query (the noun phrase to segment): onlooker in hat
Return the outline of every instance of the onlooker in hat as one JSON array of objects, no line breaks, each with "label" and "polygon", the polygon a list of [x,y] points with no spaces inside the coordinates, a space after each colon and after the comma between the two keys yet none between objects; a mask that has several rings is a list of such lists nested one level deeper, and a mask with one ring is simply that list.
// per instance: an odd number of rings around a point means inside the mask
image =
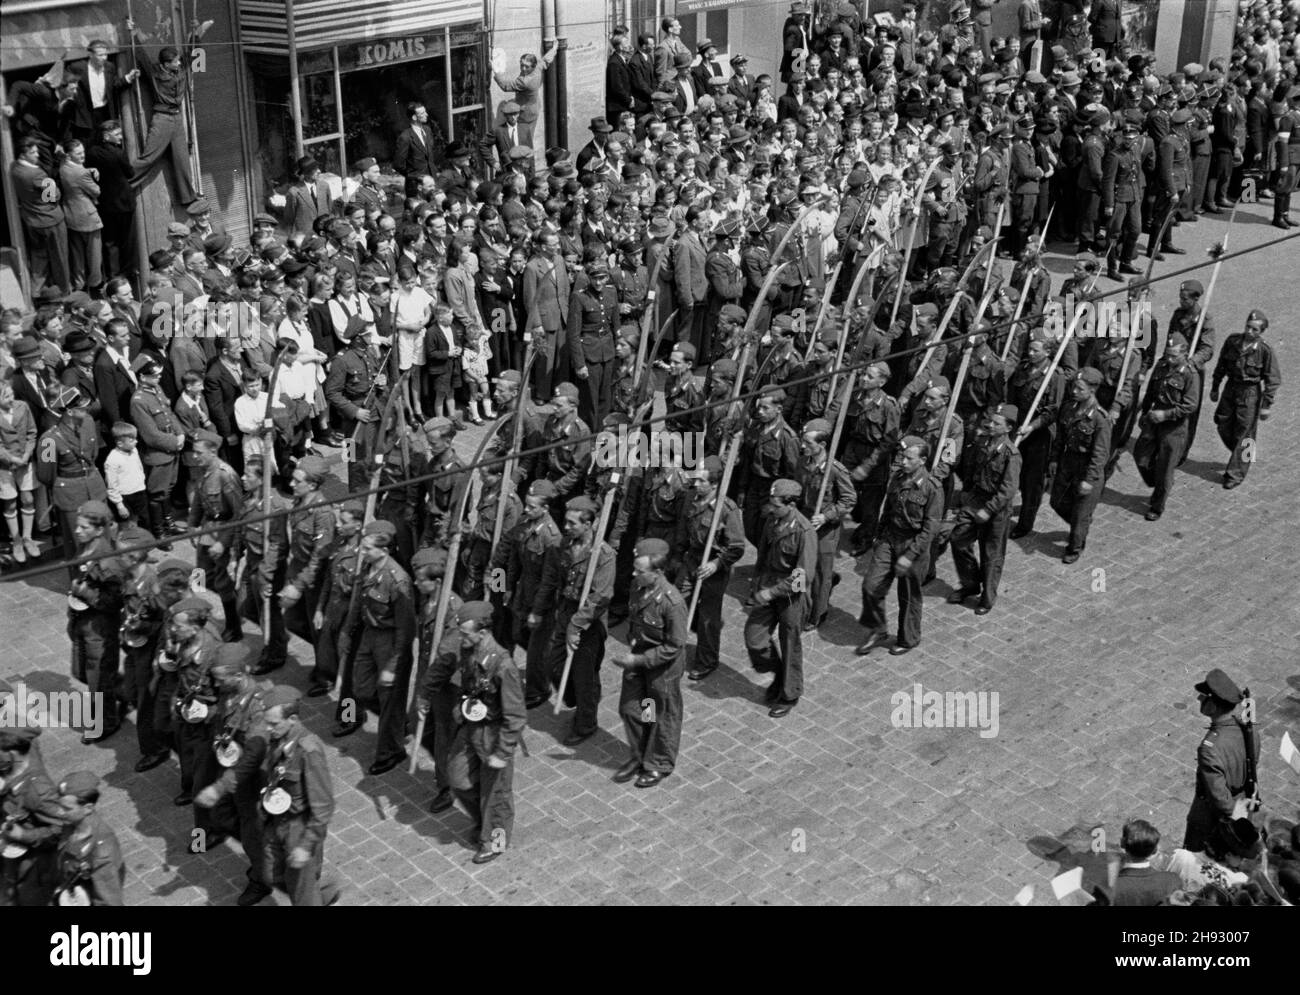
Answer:
[{"label": "onlooker in hat", "polygon": [[331,198],[327,183],[320,176],[320,166],[316,159],[310,156],[302,156],[295,164],[296,177],[287,194],[284,215],[285,228],[290,234],[311,232],[316,218],[323,214],[329,214]]}]

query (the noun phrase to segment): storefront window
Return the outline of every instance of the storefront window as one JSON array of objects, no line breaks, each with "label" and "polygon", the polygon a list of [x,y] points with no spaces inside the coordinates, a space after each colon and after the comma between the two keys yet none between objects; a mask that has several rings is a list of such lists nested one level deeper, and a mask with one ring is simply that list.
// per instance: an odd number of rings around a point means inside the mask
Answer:
[{"label": "storefront window", "polygon": [[458,47],[452,49],[451,61],[452,108],[459,110],[474,106],[482,106],[483,80],[482,47],[475,43],[472,47]]},{"label": "storefront window", "polygon": [[300,76],[300,90],[302,103],[303,141],[337,135],[339,130],[337,121],[338,101],[334,86],[333,72],[323,72]]},{"label": "storefront window", "polygon": [[287,60],[271,56],[250,55],[248,59],[252,88],[258,143],[256,153],[262,166],[263,176],[273,184],[288,182],[291,178],[294,158],[294,127],[291,109],[290,80]]}]

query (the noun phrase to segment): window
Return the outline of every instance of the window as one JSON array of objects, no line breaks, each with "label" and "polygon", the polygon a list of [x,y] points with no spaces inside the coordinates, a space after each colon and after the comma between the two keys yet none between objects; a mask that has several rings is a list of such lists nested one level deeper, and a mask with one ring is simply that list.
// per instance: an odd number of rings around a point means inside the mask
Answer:
[{"label": "window", "polygon": [[682,27],[681,37],[684,44],[695,54],[699,39],[708,38],[717,47],[719,59],[725,62],[729,50],[728,37],[728,13],[725,9],[711,12],[677,15]]}]

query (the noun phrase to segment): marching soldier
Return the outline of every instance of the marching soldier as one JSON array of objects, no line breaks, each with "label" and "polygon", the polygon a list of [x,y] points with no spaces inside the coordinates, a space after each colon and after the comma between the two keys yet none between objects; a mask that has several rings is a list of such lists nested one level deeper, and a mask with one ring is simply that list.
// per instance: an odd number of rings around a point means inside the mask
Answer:
[{"label": "marching soldier", "polygon": [[[846,416],[843,460],[850,473],[857,492],[857,501],[852,515],[859,524],[852,537],[852,555],[861,556],[874,540],[879,513],[888,481],[893,454],[899,435],[901,413],[898,402],[883,389],[891,376],[887,363],[874,362],[861,372],[861,384],[854,389]],[[827,419],[833,421],[838,415],[838,401],[834,401]]]},{"label": "marching soldier", "polygon": [[338,899],[339,887],[332,873],[324,869],[323,847],[334,810],[333,784],[322,742],[303,725],[299,716],[301,693],[295,688],[279,685],[262,695],[269,741],[258,775],[264,853],[263,878],[266,883],[284,890],[294,906],[333,905]]},{"label": "marching soldier", "polygon": [[525,457],[527,465],[526,480],[545,479],[554,485],[556,495],[551,506],[558,525],[563,516],[559,511],[562,501],[582,494],[582,481],[591,464],[592,445],[587,437],[591,434],[587,424],[577,416],[578,388],[567,382],[556,386],[552,412],[545,422],[537,446],[551,446],[544,452]]},{"label": "marching soldier", "polygon": [[[1064,374],[1056,368],[1030,423],[1023,427],[1024,437],[1019,446],[1022,459],[1020,482],[1021,508],[1018,523],[1010,534],[1013,540],[1032,534],[1043,494],[1050,488],[1049,458],[1056,429],[1057,415],[1064,396]],[[1016,367],[1008,382],[1007,397],[1017,410],[1027,415],[1050,366],[1047,342],[1036,332],[1028,346],[1025,359]]]},{"label": "marching soldier", "polygon": [[[289,544],[284,585],[278,593],[286,628],[314,646],[318,638],[313,621],[324,579],[323,568],[334,540],[335,513],[319,489],[329,472],[328,464],[320,457],[308,457],[299,461],[293,470],[290,485],[294,504],[285,521]],[[254,668],[253,673],[259,676],[282,666],[285,659],[272,660],[268,658]]]},{"label": "marching soldier", "polygon": [[591,281],[573,292],[569,303],[568,332],[568,346],[573,374],[586,383],[579,405],[582,420],[589,425],[599,424],[612,407],[612,378],[615,355],[614,347],[619,309],[616,290],[608,284],[608,269],[604,261],[599,259],[585,269]]},{"label": "marching soldier", "polygon": [[[955,410],[956,416],[964,420],[976,421],[985,412],[1003,401],[1005,394],[1005,371],[997,356],[988,345],[988,337],[991,327],[989,321],[981,321],[976,334],[969,339],[970,358],[956,403]],[[961,351],[955,351],[949,355],[944,371],[950,382],[955,380],[959,371],[961,356]]]},{"label": "marching soldier", "polygon": [[[373,776],[382,775],[406,761],[406,695],[411,663],[410,651],[414,635],[414,604],[410,577],[388,553],[395,531],[391,523],[377,519],[363,527],[361,545],[363,566],[360,582],[359,603],[361,630],[351,671],[351,694],[345,682],[342,699],[354,698],[354,705],[374,711],[379,717],[375,759],[367,771]],[[356,709],[354,722],[362,719],[362,713]]]},{"label": "marching soldier", "polygon": [[545,662],[551,634],[552,622],[548,604],[537,601],[546,562],[551,550],[562,543],[561,531],[549,513],[549,507],[555,496],[555,487],[549,481],[539,480],[532,483],[525,498],[520,519],[513,530],[505,533],[503,544],[494,552],[493,567],[505,570],[504,598],[510,610],[513,642],[525,647],[526,672],[525,705],[530,709],[545,703],[550,697],[550,684]]},{"label": "marching soldier", "polygon": [[[723,599],[733,568],[745,553],[745,539],[740,509],[732,499],[718,493],[724,467],[718,456],[711,455],[704,458],[702,465],[687,471],[693,490],[693,498],[682,511],[670,548],[678,550],[681,560],[678,576],[678,587],[688,604],[697,581],[700,588],[693,625],[697,640],[694,662],[687,676],[694,681],[704,680],[718,668],[721,642]],[[720,500],[722,504],[718,527],[708,561],[703,560],[705,544]]]},{"label": "marching soldier", "polygon": [[610,544],[617,549],[623,536],[668,539],[675,533],[688,500],[690,486],[682,467],[683,454],[675,439],[667,434],[658,434],[652,437],[661,451],[639,474],[630,476],[626,496],[620,503],[615,526],[610,535]]},{"label": "marching soldier", "polygon": [[[810,365],[804,370],[804,375],[829,374],[834,366],[838,350],[839,332],[825,325],[812,345]],[[832,419],[827,410],[839,399],[831,395],[833,377],[825,376],[806,385],[805,416],[810,419]],[[836,381],[837,394],[843,381]]]},{"label": "marching soldier", "polygon": [[[1201,310],[1201,299],[1204,295],[1204,286],[1198,280],[1186,280],[1179,285],[1179,305],[1171,316],[1168,328],[1169,333],[1180,332],[1190,345],[1195,333]],[[1189,363],[1202,374],[1213,355],[1216,338],[1213,319],[1206,313],[1195,351],[1189,358]]]},{"label": "marching soldier", "polygon": [[[823,622],[828,611],[831,592],[840,579],[833,569],[844,520],[850,515],[857,501],[857,495],[852,478],[843,464],[829,456],[827,449],[833,429],[830,423],[822,419],[813,419],[804,425],[801,435],[801,450],[803,458],[800,476],[802,491],[799,509],[817,533],[817,560],[810,601],[811,611],[803,626],[803,632],[813,631]],[[820,506],[816,506],[824,480],[829,476]]]},{"label": "marching soldier", "polygon": [[[597,713],[601,694],[599,671],[604,655],[607,609],[612,598],[616,557],[613,549],[595,535],[595,523],[599,510],[595,502],[584,496],[569,499],[564,518],[564,542],[550,549],[528,624],[537,626],[545,613],[551,612],[553,626],[544,669],[553,684],[558,686],[567,653],[573,653],[565,704],[576,708],[570,732],[563,741],[566,746],[577,746],[598,731]],[[597,557],[592,586],[585,601],[581,599],[589,560],[593,555]]]},{"label": "marching soldier", "polygon": [[1200,703],[1200,713],[1212,722],[1197,751],[1196,792],[1187,817],[1183,849],[1199,853],[1220,823],[1238,816],[1238,809],[1248,800],[1255,786],[1253,768],[1259,757],[1259,737],[1253,726],[1248,728],[1234,712],[1244,696],[1236,683],[1218,668],[1210,670],[1204,681],[1195,685]]},{"label": "marching soldier", "polygon": [[1155,366],[1142,404],[1141,433],[1134,447],[1134,462],[1147,485],[1154,489],[1145,519],[1156,522],[1163,513],[1174,479],[1175,470],[1186,449],[1189,416],[1196,410],[1201,390],[1199,375],[1187,356],[1188,341],[1181,333],[1172,330],[1167,337],[1163,357]]},{"label": "marching soldier", "polygon": [[479,847],[473,859],[474,864],[485,864],[499,857],[508,847],[513,834],[514,812],[513,792],[514,754],[522,739],[526,719],[521,678],[509,654],[491,637],[492,606],[483,600],[466,603],[458,612],[460,649],[456,672],[460,682],[453,717],[457,729],[450,747],[448,777],[458,800],[475,822],[472,832]]},{"label": "marching soldier", "polygon": [[885,598],[896,577],[898,583],[899,618],[897,643],[890,649],[891,655],[903,655],[915,647],[921,639],[922,603],[921,584],[928,571],[931,549],[943,512],[942,485],[926,470],[931,450],[925,440],[908,435],[901,442],[900,465],[891,478],[882,512],[880,530],[870,553],[862,586],[863,610],[860,621],[868,630],[867,640],[856,648],[855,653],[862,657],[887,641]]},{"label": "marching soldier", "polygon": [[[462,593],[468,601],[483,599],[485,574],[491,564],[493,535],[498,511],[498,502],[502,500],[502,481],[503,463],[482,467],[479,471],[482,483],[475,523],[469,537],[468,548],[463,554],[466,567]],[[502,514],[502,536],[508,535],[517,525],[522,511],[522,504],[518,495],[513,489],[506,488],[504,496],[505,508]],[[513,641],[503,643],[508,649],[513,647]]]},{"label": "marching soldier", "polygon": [[725,444],[729,443],[737,430],[744,424],[746,401],[726,402],[733,392],[738,371],[736,362],[727,356],[712,363],[709,372],[707,390],[707,402],[709,406],[704,413],[704,451],[706,455],[720,455]]},{"label": "marching soldier", "polygon": [[[260,453],[245,457],[242,481],[245,496],[240,523],[233,536],[232,560],[237,563],[241,556],[245,559],[241,580],[242,609],[244,618],[260,626],[263,612],[269,609],[269,635],[252,672],[258,675],[270,672],[284,665],[287,656],[288,638],[279,600],[272,593],[284,587],[289,543],[285,516],[277,514],[269,520],[246,521],[251,518],[261,519],[262,512],[264,460]],[[288,510],[288,504],[276,489],[272,487],[270,510],[274,513]],[[318,661],[324,647],[317,643],[316,650]]]},{"label": "marching soldier", "polygon": [[429,807],[430,813],[437,814],[450,808],[455,801],[448,778],[450,745],[455,732],[453,710],[458,703],[455,696],[460,686],[456,666],[461,644],[456,620],[463,603],[455,592],[449,592],[446,613],[441,631],[436,631],[438,609],[447,566],[447,550],[440,547],[427,547],[418,551],[413,560],[413,584],[421,600],[417,620],[417,716],[426,717],[432,709],[432,727],[427,727],[422,743],[429,745],[435,764],[436,794]]},{"label": "marching soldier", "polygon": [[1052,479],[1050,505],[1070,526],[1069,538],[1062,561],[1068,565],[1078,560],[1085,546],[1093,514],[1105,487],[1105,468],[1109,457],[1111,424],[1108,414],[1098,405],[1095,394],[1102,381],[1101,371],[1088,367],[1079,372],[1071,386],[1071,399],[1062,409],[1052,451],[1050,475]]},{"label": "marching soldier", "polygon": [[683,440],[687,434],[703,431],[705,415],[704,411],[690,411],[704,404],[704,384],[701,378],[694,376],[692,371],[696,360],[696,349],[690,342],[680,341],[673,345],[669,360],[669,374],[664,385],[664,396],[666,415],[663,425],[665,431],[677,433]]},{"label": "marching soldier", "polygon": [[425,502],[424,527],[420,546],[438,545],[448,547],[452,532],[460,528],[460,523],[451,521],[461,495],[461,488],[469,485],[469,474],[464,471],[464,466],[452,447],[452,441],[457,431],[454,423],[446,417],[435,417],[426,421],[423,426],[429,454],[427,466],[422,469],[421,473],[442,473],[446,475],[431,481]]},{"label": "marching soldier", "polygon": [[391,440],[383,456],[379,471],[378,482],[380,487],[387,488],[378,495],[374,518],[387,521],[394,526],[394,538],[390,546],[390,554],[405,570],[409,567],[419,536],[421,514],[426,484],[409,482],[412,477],[424,476],[428,469],[425,453],[404,444],[402,436]]},{"label": "marching soldier", "polygon": [[655,787],[674,770],[680,743],[683,711],[681,685],[687,635],[685,599],[662,572],[671,550],[663,539],[647,538],[636,543],[633,562],[634,588],[629,607],[628,651],[614,655],[613,661],[625,670],[618,708],[628,737],[629,758],[612,777],[617,784],[635,779],[636,788]]},{"label": "marching soldier", "polygon": [[747,424],[739,455],[740,467],[738,491],[743,495],[743,517],[746,537],[756,545],[761,535],[763,507],[767,504],[773,482],[779,479],[793,479],[798,475],[799,461],[797,436],[781,414],[786,398],[785,391],[779,387],[770,386],[763,389],[756,402],[755,419]]},{"label": "marching soldier", "polygon": [[33,746],[38,730],[25,727],[0,729],[0,838],[4,852],[0,859],[0,907],[22,907],[45,906],[51,903],[55,852],[61,832],[66,823],[66,814],[60,803],[60,795],[45,770]]},{"label": "marching soldier", "polygon": [[805,376],[804,366],[795,348],[795,332],[793,320],[789,314],[774,317],[768,334],[771,342],[769,353],[756,367],[751,367],[753,376],[747,387],[748,392],[768,387],[782,388],[781,413],[786,423],[792,427],[802,423],[806,385],[796,384],[787,390],[783,386]]},{"label": "marching soldier", "polygon": [[214,432],[200,430],[195,434],[193,449],[200,478],[196,501],[190,506],[188,522],[192,529],[203,529],[223,523],[226,527],[195,538],[197,568],[204,571],[207,588],[219,597],[223,608],[225,627],[221,635],[222,641],[238,641],[243,638],[233,579],[229,568],[236,527],[244,506],[243,490],[238,476],[230,465],[221,460],[218,455],[222,438]]},{"label": "marching soldier", "polygon": [[[782,478],[771,482],[769,507],[763,517],[756,564],[743,637],[752,667],[759,673],[774,673],[765,695],[770,717],[781,718],[789,714],[803,693],[802,629],[809,610],[809,586],[817,564],[817,535],[812,525],[796,508],[804,488],[794,479]],[[779,647],[772,642],[774,631],[779,639]]]},{"label": "marching soldier", "polygon": [[1106,468],[1107,483],[1114,470],[1136,420],[1136,402],[1140,379],[1141,356],[1135,350],[1130,358],[1128,368],[1123,368],[1127,344],[1125,338],[1109,336],[1092,349],[1087,364],[1101,373],[1101,381],[1095,392],[1097,403],[1107,415],[1111,423],[1110,452]]},{"label": "marching soldier", "polygon": [[[986,420],[987,434],[975,434],[976,443],[968,448],[963,463],[970,468],[963,477],[964,489],[960,492],[955,525],[951,534],[952,555],[958,578],[957,588],[947,598],[948,604],[960,604],[969,597],[980,596],[975,614],[984,615],[991,611],[996,601],[1010,526],[1012,508],[1019,482],[1021,457],[1007,434],[1020,416],[1014,405],[1003,403],[991,410]],[[979,548],[978,559],[975,552],[976,543]]]},{"label": "marching soldier", "polygon": [[64,811],[65,830],[59,842],[56,856],[55,878],[58,882],[52,904],[63,906],[97,906],[120,907],[124,905],[123,892],[125,869],[119,842],[115,834],[97,811],[101,782],[97,776],[87,771],[77,771],[68,775],[58,785],[59,802]]},{"label": "marching soldier", "polygon": [[641,336],[636,326],[627,325],[622,328],[615,344],[615,365],[612,388],[612,413],[619,413],[631,419],[649,396],[653,388],[648,370],[643,370],[639,382],[635,379],[636,356]]},{"label": "marching soldier", "polygon": [[[1244,331],[1228,336],[1214,370],[1210,400],[1217,403],[1215,419],[1220,438],[1231,453],[1223,478],[1223,487],[1230,490],[1243,482],[1253,458],[1245,446],[1256,438],[1260,421],[1267,420],[1281,382],[1281,377],[1274,351],[1262,338],[1269,322],[1262,311],[1253,308],[1247,316]],[[1227,389],[1220,395],[1220,389],[1226,379]]]},{"label": "marching soldier", "polygon": [[223,821],[232,827],[249,861],[248,883],[236,902],[241,908],[255,905],[273,892],[265,878],[265,858],[262,840],[262,822],[258,810],[257,775],[266,753],[269,735],[265,720],[264,691],[248,674],[243,648],[228,644],[219,647],[216,661],[210,670],[219,699],[213,724],[213,753],[219,772],[216,779],[195,795],[196,806],[213,810],[214,817],[222,800],[230,797],[234,814],[222,813]]},{"label": "marching soldier", "polygon": [[332,688],[342,667],[346,666],[355,642],[352,631],[345,632],[345,628],[355,629],[356,621],[353,599],[360,567],[359,547],[365,509],[362,502],[353,499],[338,507],[335,530],[336,542],[330,552],[312,626],[319,635],[314,654],[315,662],[306,694],[310,697],[323,696]]},{"label": "marching soldier", "polygon": [[[84,683],[89,693],[101,695],[95,701],[101,702],[102,727],[98,734],[88,727],[81,738],[84,745],[108,739],[119,727],[119,646],[123,589],[128,573],[126,565],[118,557],[108,557],[81,564],[75,569],[68,595],[68,633],[71,644],[71,668],[73,679]],[[87,501],[78,508],[74,528],[79,556],[107,554],[116,549],[112,533],[112,514],[102,501]]]}]

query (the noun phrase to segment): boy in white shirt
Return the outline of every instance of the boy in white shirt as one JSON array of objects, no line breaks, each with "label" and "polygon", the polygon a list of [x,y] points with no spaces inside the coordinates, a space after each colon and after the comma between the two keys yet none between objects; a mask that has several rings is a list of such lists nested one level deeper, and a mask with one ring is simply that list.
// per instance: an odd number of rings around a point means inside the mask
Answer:
[{"label": "boy in white shirt", "polygon": [[145,472],[137,449],[138,433],[132,424],[117,421],[111,428],[115,447],[107,454],[104,466],[104,473],[108,499],[121,523],[133,520],[136,525],[147,528],[148,516],[148,497]]},{"label": "boy in white shirt", "polygon": [[[268,396],[262,391],[262,377],[254,370],[245,370],[242,375],[243,394],[235,400],[234,411],[236,426],[242,434],[242,453],[245,460],[252,456],[262,456],[264,452],[262,433],[267,412]],[[267,456],[268,460],[273,462],[273,457]],[[266,469],[271,472],[272,466]]]}]

